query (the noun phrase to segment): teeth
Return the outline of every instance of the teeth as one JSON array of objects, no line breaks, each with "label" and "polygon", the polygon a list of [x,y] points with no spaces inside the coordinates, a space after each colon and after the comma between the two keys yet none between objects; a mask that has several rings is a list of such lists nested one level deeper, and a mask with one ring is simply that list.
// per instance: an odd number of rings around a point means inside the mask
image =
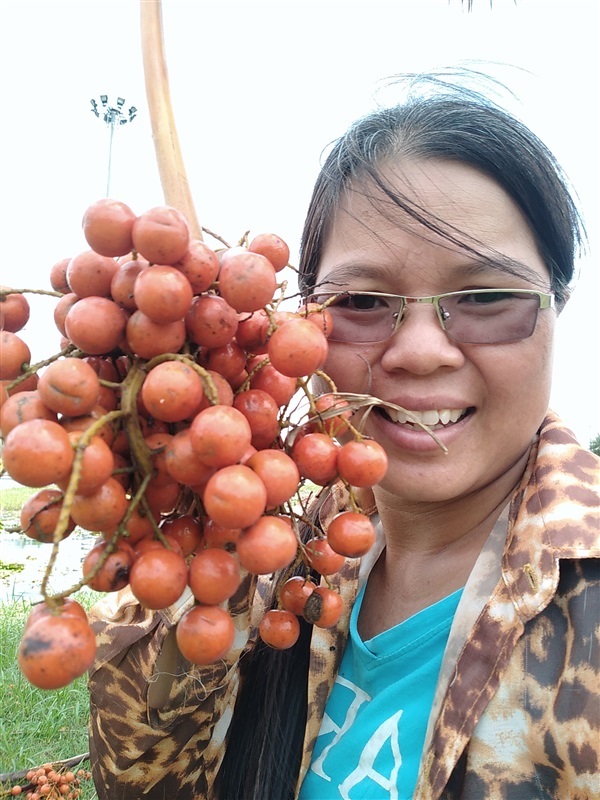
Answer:
[{"label": "teeth", "polygon": [[[465,414],[467,409],[445,409],[437,410],[411,411],[412,416],[417,419],[422,423],[429,426],[435,426],[440,424],[445,425],[456,422]],[[413,422],[406,413],[392,409],[386,408],[386,412],[392,421],[403,424]]]},{"label": "teeth", "polygon": [[439,413],[434,410],[421,412],[420,414],[417,413],[416,415],[424,424],[429,425],[434,425],[439,423],[440,419]]}]

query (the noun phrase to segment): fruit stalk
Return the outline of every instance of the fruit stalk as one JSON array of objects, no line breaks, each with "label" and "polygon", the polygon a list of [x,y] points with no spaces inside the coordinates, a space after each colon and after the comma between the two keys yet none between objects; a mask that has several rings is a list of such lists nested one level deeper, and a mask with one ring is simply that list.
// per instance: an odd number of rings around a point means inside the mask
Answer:
[{"label": "fruit stalk", "polygon": [[202,239],[201,228],[197,219],[180,147],[171,103],[167,68],[164,48],[161,0],[140,0],[140,13],[142,48],[146,93],[152,129],[156,157],[165,203],[179,210],[187,218],[192,238]]}]

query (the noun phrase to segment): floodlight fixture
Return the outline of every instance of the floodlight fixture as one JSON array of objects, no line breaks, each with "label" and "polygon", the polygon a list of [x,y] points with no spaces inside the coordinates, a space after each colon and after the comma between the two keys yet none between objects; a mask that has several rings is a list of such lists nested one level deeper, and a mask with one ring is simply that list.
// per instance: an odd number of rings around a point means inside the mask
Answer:
[{"label": "floodlight fixture", "polygon": [[92,110],[97,117],[101,117],[110,130],[107,185],[106,194],[109,196],[110,186],[112,151],[114,132],[116,127],[125,125],[136,117],[137,109],[135,106],[131,106],[126,114],[123,110],[126,100],[122,97],[117,97],[115,105],[109,104],[108,94],[102,94],[100,97],[102,116],[99,112],[98,104],[95,99],[91,99]]}]

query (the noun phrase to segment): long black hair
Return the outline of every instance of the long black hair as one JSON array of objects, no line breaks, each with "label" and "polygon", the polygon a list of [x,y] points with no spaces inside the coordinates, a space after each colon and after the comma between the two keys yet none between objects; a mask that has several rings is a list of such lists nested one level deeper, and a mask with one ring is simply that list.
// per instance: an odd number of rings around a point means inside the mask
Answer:
[{"label": "long black hair", "polygon": [[[317,179],[307,213],[301,244],[300,283],[302,290],[313,286],[328,232],[341,199],[349,187],[375,188],[420,224],[474,253],[478,243],[466,241],[465,236],[391,188],[383,177],[382,166],[405,158],[452,159],[476,167],[503,187],[520,209],[528,223],[548,269],[559,306],[565,302],[574,272],[574,261],[585,235],[567,180],[549,149],[521,122],[483,94],[438,75],[410,76],[408,100],[399,105],[378,110],[355,123],[331,148]],[[303,623],[301,637],[289,651],[275,651],[259,643],[240,666],[241,686],[227,740],[226,752],[215,789],[218,800],[292,800],[300,766],[307,709],[307,680],[309,661],[310,627]]]}]

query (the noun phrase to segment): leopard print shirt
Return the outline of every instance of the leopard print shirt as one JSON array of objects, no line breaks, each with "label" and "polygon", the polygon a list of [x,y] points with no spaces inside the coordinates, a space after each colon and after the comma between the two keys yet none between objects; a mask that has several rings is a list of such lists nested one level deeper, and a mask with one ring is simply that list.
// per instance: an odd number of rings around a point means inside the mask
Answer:
[{"label": "leopard print shirt", "polygon": [[[424,800],[600,800],[600,460],[579,445],[554,414],[547,415],[519,486],[484,546],[466,586],[455,617],[438,682],[414,799]],[[173,626],[194,600],[189,594],[164,612],[144,611],[127,589],[100,602],[91,613],[99,652],[89,678],[91,698],[90,747],[93,774],[100,800],[208,800],[224,753],[225,739],[237,696],[239,660],[256,639],[256,629],[268,600],[270,581],[247,575],[229,605],[236,624],[236,640],[226,659],[210,667],[197,668],[182,659],[173,643]],[[298,788],[308,768],[326,703],[344,651],[351,605],[382,545],[381,540],[369,559],[349,561],[336,578],[347,612],[335,629],[314,629],[311,644],[308,715]],[[334,487],[320,515],[323,525],[348,502],[340,487]]]}]

